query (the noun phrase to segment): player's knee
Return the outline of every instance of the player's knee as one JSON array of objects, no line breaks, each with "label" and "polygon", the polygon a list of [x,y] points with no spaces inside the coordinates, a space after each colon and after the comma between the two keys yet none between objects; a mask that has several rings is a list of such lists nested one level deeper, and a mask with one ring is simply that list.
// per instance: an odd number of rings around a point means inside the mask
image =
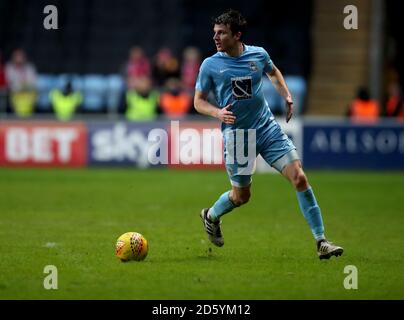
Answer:
[{"label": "player's knee", "polygon": [[300,191],[301,190],[306,190],[308,187],[308,182],[307,178],[304,173],[304,172],[301,171],[295,175],[292,181],[293,184],[296,189]]},{"label": "player's knee", "polygon": [[233,204],[236,206],[240,206],[247,203],[249,200],[251,196],[250,192],[243,192],[245,193],[237,194],[236,194],[232,200]]}]

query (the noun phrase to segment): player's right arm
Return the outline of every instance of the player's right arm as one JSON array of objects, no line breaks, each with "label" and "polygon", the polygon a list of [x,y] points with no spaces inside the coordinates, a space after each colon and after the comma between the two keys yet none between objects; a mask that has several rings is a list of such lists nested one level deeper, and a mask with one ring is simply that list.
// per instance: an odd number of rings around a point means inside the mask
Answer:
[{"label": "player's right arm", "polygon": [[194,98],[194,106],[197,111],[201,114],[207,115],[218,119],[223,122],[227,124],[234,124],[236,118],[230,110],[227,110],[231,107],[231,103],[225,107],[221,109],[215,106],[208,102],[207,98],[207,94],[200,91],[196,90]]}]

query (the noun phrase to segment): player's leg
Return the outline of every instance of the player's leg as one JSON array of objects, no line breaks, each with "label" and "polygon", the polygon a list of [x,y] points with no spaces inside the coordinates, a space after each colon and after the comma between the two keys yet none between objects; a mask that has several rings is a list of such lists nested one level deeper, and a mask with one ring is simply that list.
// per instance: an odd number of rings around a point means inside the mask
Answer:
[{"label": "player's leg", "polygon": [[232,186],[231,190],[224,193],[218,199],[211,208],[203,208],[200,215],[203,222],[206,233],[207,232],[209,240],[213,243],[218,246],[223,246],[224,242],[223,235],[221,229],[221,217],[225,214],[231,211],[235,208],[247,203],[250,197],[250,185],[244,187],[240,187]]},{"label": "player's leg", "polygon": [[231,211],[235,208],[240,206],[248,202],[250,198],[251,194],[250,189],[250,185],[243,187],[232,186],[232,189],[222,194],[219,198],[209,210],[208,214],[208,218],[214,221],[220,220],[223,215]]},{"label": "player's leg", "polygon": [[320,209],[317,202],[312,189],[304,172],[296,150],[291,150],[285,154],[271,164],[278,171],[289,180],[296,190],[300,208],[303,215],[310,227],[314,238],[318,241],[325,239],[324,232],[324,227]]},{"label": "player's leg", "polygon": [[[232,190],[224,192],[209,210],[207,215],[212,221],[216,221],[220,220],[220,217],[227,213],[232,211],[235,208],[247,202],[250,197],[250,187],[252,180],[252,176],[255,166],[240,166],[236,157],[231,158],[228,154],[229,146],[232,142],[230,142],[225,135],[225,148],[224,153],[225,167],[232,186]],[[250,158],[248,164],[255,163],[256,154],[254,153]]]},{"label": "player's leg", "polygon": [[338,255],[342,254],[343,249],[333,245],[329,242],[325,240],[323,222],[320,208],[316,200],[313,190],[310,186],[307,178],[303,170],[300,160],[293,143],[281,129],[279,125],[275,121],[271,123],[266,134],[262,136],[260,140],[259,151],[265,161],[273,167],[289,180],[296,189],[299,205],[304,217],[308,223],[310,227],[314,237],[317,241],[317,251],[320,259],[328,258],[332,255]]},{"label": "player's leg", "polygon": [[[232,189],[223,193],[211,207],[202,209],[200,214],[206,231],[211,242],[218,246],[222,246],[224,242],[223,236],[221,230],[221,217],[230,212],[235,208],[248,202],[250,197],[250,187],[252,180],[251,176],[255,168],[255,161],[256,155],[255,150],[251,155],[249,154],[248,162],[244,165],[240,165],[237,162],[238,158],[229,156],[229,151],[232,155],[236,145],[234,140],[227,138],[234,132],[230,132],[224,135],[224,143],[225,147],[224,151],[225,167],[231,183]],[[242,141],[241,146],[242,150],[248,149],[248,142]]]},{"label": "player's leg", "polygon": [[297,192],[297,196],[300,208],[303,214],[311,229],[314,238],[318,241],[325,239],[324,232],[324,227],[320,208],[316,200],[313,190],[310,186],[307,178],[303,170],[300,160],[295,160],[290,163],[286,165],[282,170],[282,175],[288,179],[291,183]]},{"label": "player's leg", "polygon": [[[296,190],[300,208],[303,215],[310,227],[313,235],[317,243],[317,252],[320,259],[327,259],[334,255],[335,256],[340,256],[343,252],[343,248],[335,245],[325,239],[323,221],[320,208],[318,204],[312,188],[309,184],[308,180],[303,170],[302,165],[300,160],[295,160],[285,165],[281,170],[282,175],[289,180]],[[284,158],[289,158],[286,154]]]}]

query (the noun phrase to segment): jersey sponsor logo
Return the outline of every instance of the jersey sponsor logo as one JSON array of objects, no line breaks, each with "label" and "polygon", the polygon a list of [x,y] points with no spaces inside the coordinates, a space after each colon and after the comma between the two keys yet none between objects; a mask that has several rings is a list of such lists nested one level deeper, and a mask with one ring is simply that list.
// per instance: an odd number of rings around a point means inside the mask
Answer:
[{"label": "jersey sponsor logo", "polygon": [[254,72],[258,70],[258,67],[256,62],[255,61],[251,61],[250,63],[249,61],[250,70]]},{"label": "jersey sponsor logo", "polygon": [[243,100],[252,98],[252,77],[250,76],[247,76],[243,77],[235,77],[231,78],[232,89],[232,93],[235,100]]}]

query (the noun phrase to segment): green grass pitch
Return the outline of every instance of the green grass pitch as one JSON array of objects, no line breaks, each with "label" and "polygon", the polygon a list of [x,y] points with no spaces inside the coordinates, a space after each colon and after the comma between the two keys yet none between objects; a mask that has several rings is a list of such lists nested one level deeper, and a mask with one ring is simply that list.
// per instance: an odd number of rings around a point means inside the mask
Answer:
[{"label": "green grass pitch", "polygon": [[[221,193],[230,188],[224,171],[202,171],[111,169],[0,169],[0,299],[404,299],[404,172],[355,172],[307,171],[322,210],[327,237],[345,248],[343,256],[320,261],[317,257],[310,230],[298,208],[295,192],[285,179],[275,174],[256,174],[253,179],[251,202],[223,217],[224,248],[216,248],[208,242],[198,215],[201,208],[212,204]],[[128,231],[139,231],[149,240],[150,249],[147,258],[142,262],[121,263],[114,255],[115,242],[119,235]],[[55,265],[58,270],[58,290],[45,290],[43,286],[45,265]],[[344,289],[344,268],[349,264],[358,268],[358,289]]]}]

